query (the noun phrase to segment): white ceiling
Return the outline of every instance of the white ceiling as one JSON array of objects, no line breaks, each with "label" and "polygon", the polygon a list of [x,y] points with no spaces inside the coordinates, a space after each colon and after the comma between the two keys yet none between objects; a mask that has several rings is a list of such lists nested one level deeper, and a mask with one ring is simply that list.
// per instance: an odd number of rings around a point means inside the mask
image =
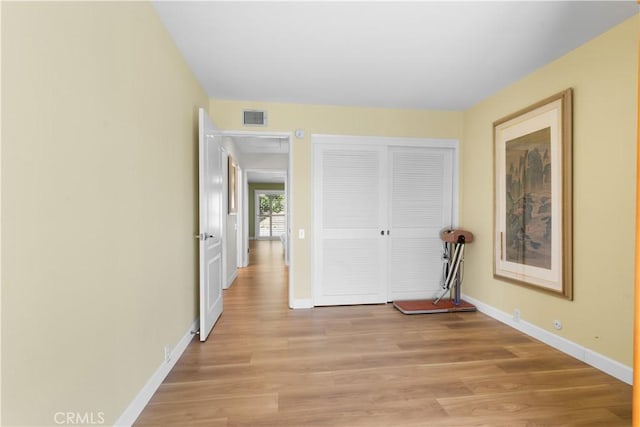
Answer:
[{"label": "white ceiling", "polygon": [[260,135],[258,131],[253,134],[227,134],[227,137],[232,141],[233,145],[237,151],[236,154],[241,162],[242,169],[246,172],[247,183],[284,183],[286,179],[289,160],[289,138],[272,135]]},{"label": "white ceiling", "polygon": [[357,2],[270,2],[154,1],[154,6],[196,76],[210,97],[225,99],[399,108],[450,110],[464,110],[547,63],[561,56],[638,12],[638,6],[634,0],[623,1],[461,2],[455,1]]}]

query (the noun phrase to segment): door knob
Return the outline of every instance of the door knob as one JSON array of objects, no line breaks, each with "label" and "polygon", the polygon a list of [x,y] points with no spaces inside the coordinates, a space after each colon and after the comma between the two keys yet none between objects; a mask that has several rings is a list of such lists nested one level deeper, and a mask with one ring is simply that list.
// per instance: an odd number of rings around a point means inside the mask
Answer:
[{"label": "door knob", "polygon": [[214,238],[216,237],[212,234],[202,233],[194,236],[196,239],[205,240],[212,238]]}]

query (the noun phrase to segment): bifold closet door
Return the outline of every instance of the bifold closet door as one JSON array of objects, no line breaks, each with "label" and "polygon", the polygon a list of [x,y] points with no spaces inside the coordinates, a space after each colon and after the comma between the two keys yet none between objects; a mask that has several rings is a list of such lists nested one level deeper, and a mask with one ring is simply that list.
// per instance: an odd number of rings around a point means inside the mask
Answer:
[{"label": "bifold closet door", "polygon": [[442,245],[439,235],[441,229],[452,226],[453,204],[453,150],[445,148],[419,147],[390,147],[389,152],[389,173],[390,179],[388,198],[390,230],[389,241],[389,300],[417,299],[434,297],[440,289],[442,269]]},{"label": "bifold closet door", "polygon": [[315,144],[313,153],[314,166],[314,305],[335,305],[381,303],[387,302],[387,242],[386,229],[382,228],[386,221],[386,147],[359,145],[333,144]]}]

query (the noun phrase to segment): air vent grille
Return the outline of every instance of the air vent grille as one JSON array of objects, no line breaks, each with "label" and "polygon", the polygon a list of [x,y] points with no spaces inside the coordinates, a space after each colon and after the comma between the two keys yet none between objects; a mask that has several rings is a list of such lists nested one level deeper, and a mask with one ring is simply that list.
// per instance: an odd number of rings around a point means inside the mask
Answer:
[{"label": "air vent grille", "polygon": [[266,126],[266,111],[248,110],[243,110],[243,124],[246,126]]}]

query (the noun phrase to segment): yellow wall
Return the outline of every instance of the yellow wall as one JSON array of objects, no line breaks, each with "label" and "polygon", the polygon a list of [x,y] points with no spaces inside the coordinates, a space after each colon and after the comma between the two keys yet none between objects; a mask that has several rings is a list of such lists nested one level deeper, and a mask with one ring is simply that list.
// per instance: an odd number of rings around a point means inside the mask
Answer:
[{"label": "yellow wall", "polygon": [[107,426],[116,420],[162,362],[164,345],[174,346],[197,316],[197,242],[192,238],[197,229],[197,106],[208,107],[208,100],[149,3],[15,3],[2,3],[2,350],[3,425],[55,425],[54,414],[59,411],[93,413],[96,421],[101,411]]},{"label": "yellow wall", "polygon": [[[631,367],[632,362],[636,144],[638,17],[634,17],[601,36],[503,90],[465,112],[465,129],[463,143],[462,212],[461,223],[475,233],[476,239],[466,254],[464,292],[471,296],[508,314],[519,308],[523,320],[553,332],[552,319],[561,319],[565,327],[557,334]],[[574,301],[569,301],[492,278],[493,188],[493,155],[492,122],[569,87],[574,89],[573,187],[574,191]]]},{"label": "yellow wall", "polygon": [[[197,315],[197,245],[192,236],[197,231],[197,107],[209,105],[216,124],[223,129],[240,130],[242,108],[268,109],[269,131],[306,130],[304,139],[293,139],[294,229],[305,228],[308,239],[294,241],[294,299],[311,297],[311,133],[463,139],[461,222],[478,236],[467,255],[465,293],[507,312],[520,307],[523,319],[550,330],[551,319],[560,318],[566,324],[560,335],[630,366],[631,356],[635,151],[637,62],[637,24],[635,18],[463,113],[357,108],[208,100],[148,3],[2,3],[2,8],[2,295],[2,424],[52,425],[56,411],[104,414],[105,424],[112,424],[162,362],[164,344],[173,347]],[[575,302],[570,302],[492,279],[492,270],[492,121],[569,86],[574,87]]]},{"label": "yellow wall", "polygon": [[[461,139],[463,130],[463,113],[430,111],[304,105],[280,103],[267,103],[210,99],[210,113],[216,125],[225,130],[242,130],[242,109],[266,110],[268,114],[268,126],[258,129],[266,131],[293,132],[297,129],[304,129],[305,137],[301,139],[292,138],[293,150],[293,234],[295,238],[292,249],[294,262],[292,271],[294,286],[293,298],[302,300],[311,298],[311,250],[312,244],[311,199],[311,134],[367,135],[380,136],[450,138]],[[296,230],[303,228],[306,232],[306,240],[298,240]]]}]

